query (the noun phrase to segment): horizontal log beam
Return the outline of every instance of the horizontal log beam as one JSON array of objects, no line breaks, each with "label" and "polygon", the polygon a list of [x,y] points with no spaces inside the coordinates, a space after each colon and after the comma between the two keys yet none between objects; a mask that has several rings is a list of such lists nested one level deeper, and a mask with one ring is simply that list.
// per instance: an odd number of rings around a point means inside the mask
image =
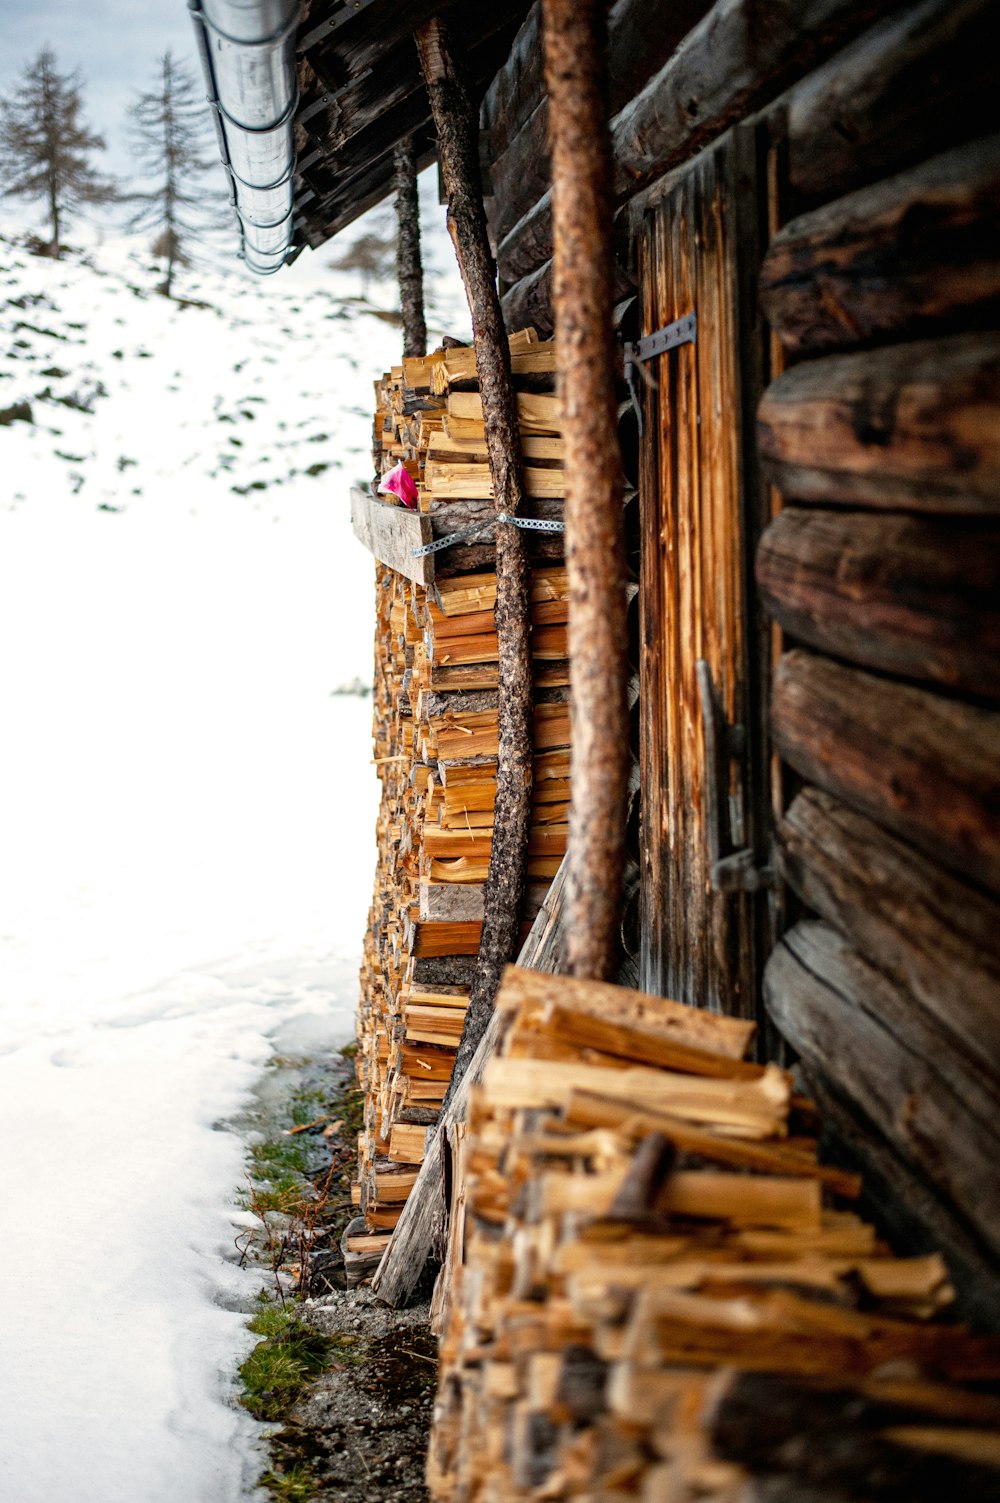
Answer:
[{"label": "horizontal log beam", "polygon": [[783,656],[777,668],[772,703],[772,732],[778,752],[801,774],[964,876],[1000,892],[1000,712],[986,710],[840,665],[824,657],[797,650]]},{"label": "horizontal log beam", "polygon": [[963,1219],[987,1256],[1000,1254],[1000,1184],[994,1172],[997,1149],[995,1102],[953,1056],[948,1040],[911,1003],[909,997],[865,961],[831,928],[822,922],[802,922],[785,936],[768,961],[764,982],[765,1003],[772,1020],[811,1068],[828,1080],[843,1098],[850,1101]]},{"label": "horizontal log beam", "polygon": [[803,81],[790,97],[787,121],[789,178],[801,194],[827,199],[910,165],[947,146],[996,130],[994,38],[997,14],[991,0],[925,0],[888,17]]},{"label": "horizontal log beam", "polygon": [[804,642],[861,665],[920,680],[931,680],[971,694],[1000,699],[1000,528],[995,524],[961,518],[935,518],[853,511],[787,508],[768,526],[757,549],[756,572],[765,608],[787,631]]},{"label": "horizontal log beam", "polygon": [[968,1059],[970,1072],[980,1071],[986,1079],[1000,1083],[1000,905],[889,834],[827,793],[809,786],[796,797],[778,825],[778,859],[781,872],[808,905],[847,936],[858,951],[911,995]]},{"label": "horizontal log beam", "polygon": [[905,334],[926,333],[944,325],[954,331],[975,321],[981,326],[1000,309],[1000,135],[942,154],[903,174],[840,199],[785,225],[772,240],[760,272],[761,308],[788,352],[799,354],[831,350]]},{"label": "horizontal log beam", "polygon": [[630,197],[672,167],[687,159],[734,123],[777,96],[782,89],[819,63],[878,16],[883,6],[873,0],[803,0],[799,3],[777,6],[770,0],[718,0],[701,22],[686,36],[669,60],[613,122],[613,147],[616,164],[616,189],[620,200]]},{"label": "horizontal log beam", "polygon": [[[502,280],[511,284],[552,256],[551,203],[548,190],[551,178],[547,145],[548,109],[540,63],[542,52],[536,5],[525,22],[508,62],[492,85],[483,106],[482,119],[494,164],[492,171],[495,194],[493,228],[500,241],[497,258]],[[709,10],[709,0],[618,0],[609,10],[607,56],[610,114],[620,111],[668,60],[680,42]],[[537,232],[530,251],[521,230],[530,218]],[[517,246],[516,256],[508,261],[508,249]]]},{"label": "horizontal log beam", "polygon": [[768,477],[790,498],[937,512],[1000,514],[1000,334],[966,335],[808,361],[781,374],[767,390],[758,410],[758,447]]}]

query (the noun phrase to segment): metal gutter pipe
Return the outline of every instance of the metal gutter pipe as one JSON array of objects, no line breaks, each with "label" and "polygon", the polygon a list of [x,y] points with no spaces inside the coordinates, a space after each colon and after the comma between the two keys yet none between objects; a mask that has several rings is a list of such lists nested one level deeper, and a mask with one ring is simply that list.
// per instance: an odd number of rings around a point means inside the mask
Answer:
[{"label": "metal gutter pipe", "polygon": [[294,46],[300,11],[300,0],[188,0],[217,129],[222,160],[231,181],[231,200],[241,226],[241,256],[253,271],[265,275],[277,271],[285,262],[292,232],[293,182],[295,163],[293,120],[298,101]]}]

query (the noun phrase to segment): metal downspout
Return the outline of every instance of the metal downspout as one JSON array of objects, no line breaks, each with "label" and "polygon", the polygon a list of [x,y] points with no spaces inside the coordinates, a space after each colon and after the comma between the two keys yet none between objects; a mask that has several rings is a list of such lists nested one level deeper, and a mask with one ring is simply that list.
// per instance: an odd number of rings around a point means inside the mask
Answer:
[{"label": "metal downspout", "polygon": [[231,200],[240,224],[242,257],[253,271],[265,275],[277,271],[285,262],[291,238],[295,160],[293,120],[298,101],[294,46],[300,11],[299,0],[188,0],[215,119],[221,156],[230,180]]}]

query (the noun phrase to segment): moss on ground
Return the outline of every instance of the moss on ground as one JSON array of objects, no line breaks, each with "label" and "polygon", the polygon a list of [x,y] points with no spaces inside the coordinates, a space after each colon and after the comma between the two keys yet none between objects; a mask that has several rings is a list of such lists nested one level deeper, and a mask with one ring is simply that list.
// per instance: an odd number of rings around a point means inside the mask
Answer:
[{"label": "moss on ground", "polygon": [[[247,1188],[240,1192],[241,1203],[257,1215],[259,1226],[243,1250],[245,1260],[269,1266],[275,1288],[263,1292],[248,1326],[260,1339],[239,1368],[240,1401],[254,1417],[271,1423],[285,1421],[296,1402],[323,1371],[357,1363],[353,1336],[325,1336],[303,1320],[298,1297],[337,1286],[342,1231],[355,1212],[350,1191],[357,1136],[363,1121],[364,1095],[358,1090],[353,1069],[354,1045],[349,1046],[328,1062],[283,1059],[271,1062],[270,1081],[244,1126],[255,1139],[248,1151]],[[284,1458],[272,1437],[271,1467],[259,1480],[274,1498],[289,1503],[309,1503],[317,1487],[310,1460]]]}]

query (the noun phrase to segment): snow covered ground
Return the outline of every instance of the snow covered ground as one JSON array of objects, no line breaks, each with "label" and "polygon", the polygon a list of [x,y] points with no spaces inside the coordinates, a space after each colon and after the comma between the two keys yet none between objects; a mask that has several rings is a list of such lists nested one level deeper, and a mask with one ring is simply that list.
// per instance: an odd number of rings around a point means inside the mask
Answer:
[{"label": "snow covered ground", "polygon": [[259,1429],[232,1401],[231,1374],[250,1344],[240,1312],[257,1286],[231,1259],[243,1146],[222,1124],[240,1108],[269,1055],[350,1037],[358,956],[370,891],[376,787],[369,761],[370,701],[332,691],[370,673],[373,568],[348,529],[348,483],[369,473],[371,378],[399,357],[398,331],[344,297],[357,287],[314,266],[265,283],[211,273],[187,276],[181,292],[207,307],[171,305],[155,295],[146,257],[116,243],[52,264],[0,239],[0,411],[28,400],[34,420],[0,426],[0,1198],[0,1277],[6,1291],[0,1368],[1,1494],[12,1503],[226,1503],[250,1496],[260,1466]]}]

